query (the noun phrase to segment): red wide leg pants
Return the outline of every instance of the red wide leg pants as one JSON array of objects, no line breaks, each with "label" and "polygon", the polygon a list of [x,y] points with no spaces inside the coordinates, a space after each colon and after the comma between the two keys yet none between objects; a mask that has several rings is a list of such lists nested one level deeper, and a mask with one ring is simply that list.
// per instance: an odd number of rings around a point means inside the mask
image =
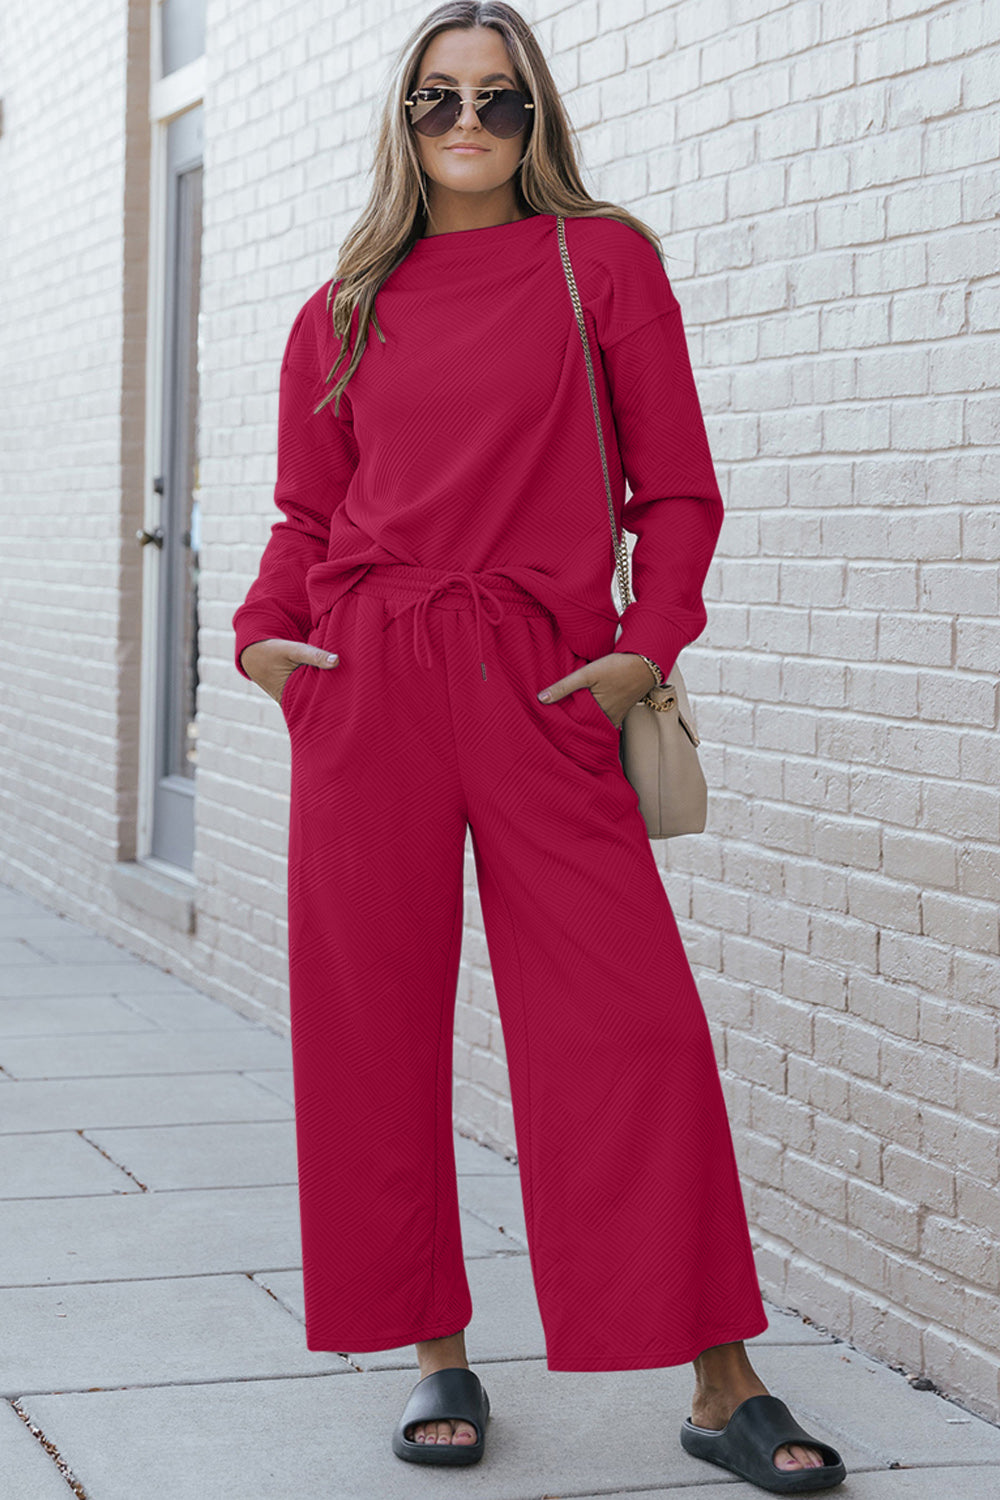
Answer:
[{"label": "red wide leg pants", "polygon": [[452,1117],[453,1022],[463,922],[464,845],[471,827],[482,912],[506,1048],[531,1266],[551,1371],[657,1368],[687,1362],[712,1345],[755,1336],[766,1328],[726,1109],[709,1029],[633,791],[620,766],[618,732],[587,688],[545,705],[536,692],[581,665],[547,610],[512,581],[494,573],[452,575],[404,565],[378,565],[339,598],[309,640],[340,655],[336,668],[298,667],[281,698],[293,751],[288,865],[290,993],[307,1343],[313,1351],[369,1352],[454,1334],[473,1314],[460,1234]]}]

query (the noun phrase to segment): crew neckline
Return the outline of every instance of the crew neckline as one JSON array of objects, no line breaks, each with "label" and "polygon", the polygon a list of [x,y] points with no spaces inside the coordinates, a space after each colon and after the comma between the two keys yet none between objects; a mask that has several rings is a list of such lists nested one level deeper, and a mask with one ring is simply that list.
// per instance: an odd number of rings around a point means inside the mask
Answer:
[{"label": "crew neckline", "polygon": [[477,245],[484,239],[490,240],[526,231],[528,226],[553,222],[554,214],[536,213],[523,218],[509,221],[502,224],[449,231],[426,237],[418,237],[411,248],[411,254],[416,251],[437,253],[452,248],[460,251],[469,246],[474,239]]}]

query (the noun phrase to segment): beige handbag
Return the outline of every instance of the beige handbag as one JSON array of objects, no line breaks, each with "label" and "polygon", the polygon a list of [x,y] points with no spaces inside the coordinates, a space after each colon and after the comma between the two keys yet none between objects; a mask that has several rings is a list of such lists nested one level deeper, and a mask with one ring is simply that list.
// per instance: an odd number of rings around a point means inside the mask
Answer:
[{"label": "beige handbag", "polygon": [[[621,729],[621,757],[624,773],[636,792],[651,840],[704,831],[707,817],[707,786],[697,753],[698,740],[691,709],[679,667],[675,662],[663,685],[653,688],[626,713]],[[603,472],[615,554],[618,585],[623,611],[630,601],[627,546],[617,529],[588,337],[581,303],[566,244],[564,218],[557,216],[560,251],[583,345]]]}]

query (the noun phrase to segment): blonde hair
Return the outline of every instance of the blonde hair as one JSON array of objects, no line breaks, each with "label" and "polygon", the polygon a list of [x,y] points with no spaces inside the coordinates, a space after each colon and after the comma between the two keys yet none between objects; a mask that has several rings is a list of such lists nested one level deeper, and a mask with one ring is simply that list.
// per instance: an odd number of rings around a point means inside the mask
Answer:
[{"label": "blonde hair", "polygon": [[370,323],[384,344],[374,305],[378,289],[409,252],[423,231],[429,209],[424,173],[403,103],[416,83],[422,54],[439,33],[454,28],[492,27],[503,39],[517,83],[534,101],[533,120],[523,155],[514,177],[516,198],[521,215],[532,212],[578,217],[608,217],[628,224],[652,243],[663,263],[664,255],[658,234],[649,226],[616,204],[591,199],[582,182],[573,141],[573,129],[541,48],[530,26],[513,7],[499,0],[445,0],[418,25],[403,46],[392,69],[372,166],[374,177],[368,203],[342,244],[328,299],[335,334],[341,341],[341,353],[326,379],[327,384],[348,352],[344,342],[357,307],[358,331],[347,367],[316,412],[333,399],[338,413],[340,396],[362,357]]}]

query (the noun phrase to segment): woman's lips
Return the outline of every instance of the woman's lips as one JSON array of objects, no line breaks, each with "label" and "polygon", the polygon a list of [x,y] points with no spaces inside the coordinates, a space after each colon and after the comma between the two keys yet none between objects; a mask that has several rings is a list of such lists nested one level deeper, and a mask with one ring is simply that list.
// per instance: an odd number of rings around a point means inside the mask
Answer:
[{"label": "woman's lips", "polygon": [[485,148],[461,145],[445,148],[450,151],[456,151],[461,153],[478,154],[485,154]]}]

